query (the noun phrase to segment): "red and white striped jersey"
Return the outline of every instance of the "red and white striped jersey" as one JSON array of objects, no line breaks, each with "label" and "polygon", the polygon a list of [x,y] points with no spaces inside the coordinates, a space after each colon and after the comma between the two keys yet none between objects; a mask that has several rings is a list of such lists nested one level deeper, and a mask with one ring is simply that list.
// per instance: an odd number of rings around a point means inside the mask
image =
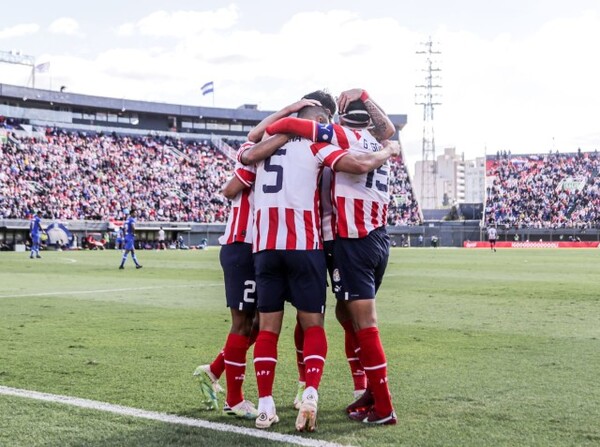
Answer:
[{"label": "red and white striped jersey", "polygon": [[[363,238],[375,229],[386,225],[389,196],[388,190],[389,178],[389,165],[387,162],[379,168],[366,174],[357,175],[341,172],[334,172],[333,196],[337,222],[337,236],[345,238]],[[335,124],[337,140],[342,142],[340,128],[345,134],[348,148],[351,153],[365,153],[381,151],[382,146],[371,134],[368,130],[349,129]]]},{"label": "red and white striped jersey", "polygon": [[333,172],[329,167],[323,168],[320,184],[321,216],[321,223],[322,221],[321,229],[323,241],[329,241],[334,240],[335,234],[336,220],[333,205],[332,194]]},{"label": "red and white striped jersey", "polygon": [[270,157],[261,162],[257,166],[254,198],[255,208],[253,251],[258,252],[265,250],[305,250],[322,249],[319,179],[323,165],[333,169],[338,160],[348,152],[330,144],[315,143],[300,137],[293,137]]},{"label": "red and white striped jersey", "polygon": [[252,187],[255,181],[256,175],[256,170],[254,166],[245,166],[237,162],[234,174],[246,187],[235,196],[232,200],[231,207],[226,226],[225,232],[219,239],[220,245],[226,245],[238,242],[252,243],[252,235],[254,211],[254,193]]}]

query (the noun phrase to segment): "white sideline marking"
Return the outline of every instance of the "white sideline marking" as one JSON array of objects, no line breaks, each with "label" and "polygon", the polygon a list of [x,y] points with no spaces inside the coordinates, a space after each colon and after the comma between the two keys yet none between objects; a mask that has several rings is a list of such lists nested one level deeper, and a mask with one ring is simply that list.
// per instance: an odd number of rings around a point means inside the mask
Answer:
[{"label": "white sideline marking", "polygon": [[108,293],[128,291],[136,291],[157,289],[176,288],[199,287],[206,287],[223,286],[222,282],[217,284],[187,285],[163,286],[152,286],[129,288],[105,289],[91,290],[69,291],[49,292],[35,293],[31,293],[16,295],[0,295],[0,298],[38,297],[44,296],[67,295],[91,294],[98,293]]},{"label": "white sideline marking", "polygon": [[312,439],[249,428],[236,426],[169,414],[149,411],[91,400],[13,388],[0,385],[0,394],[69,405],[89,409],[162,422],[182,425],[238,434],[296,445],[311,447],[340,447],[342,445],[321,440]]}]

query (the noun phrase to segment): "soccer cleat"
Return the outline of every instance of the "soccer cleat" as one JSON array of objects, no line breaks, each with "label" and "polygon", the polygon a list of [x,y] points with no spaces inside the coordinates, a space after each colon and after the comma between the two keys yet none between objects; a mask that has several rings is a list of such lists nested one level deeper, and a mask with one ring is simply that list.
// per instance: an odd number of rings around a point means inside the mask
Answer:
[{"label": "soccer cleat", "polygon": [[124,266],[120,265],[122,266],[119,266],[119,269],[124,269]]},{"label": "soccer cleat", "polygon": [[350,419],[355,421],[360,422],[367,424],[378,425],[393,425],[397,424],[397,416],[393,410],[388,416],[383,417],[379,417],[375,412],[373,406],[367,410],[351,412],[348,416]]},{"label": "soccer cleat", "polygon": [[224,390],[219,383],[217,377],[211,372],[210,365],[201,365],[197,367],[193,374],[194,376],[198,376],[202,377],[202,375],[206,375],[211,384],[213,389],[214,389],[215,393],[223,393]]},{"label": "soccer cleat", "polygon": [[299,410],[302,402],[302,396],[305,389],[305,383],[303,382],[299,382],[298,384],[297,393],[294,399],[294,404],[293,402],[294,409]]},{"label": "soccer cleat", "polygon": [[346,412],[349,414],[355,412],[361,411],[365,411],[371,408],[375,404],[374,398],[369,388],[367,388],[363,394],[357,399],[352,403],[346,407]]},{"label": "soccer cleat", "polygon": [[236,405],[231,407],[226,403],[224,404],[223,413],[227,415],[234,416],[243,419],[256,419],[258,416],[258,412],[256,408],[253,403],[247,400],[244,400]]},{"label": "soccer cleat", "polygon": [[201,365],[196,368],[193,374],[195,376],[199,379],[200,390],[204,398],[204,402],[207,410],[216,410],[218,406],[217,392],[222,389],[218,384],[217,379],[211,371],[209,365]]},{"label": "soccer cleat", "polygon": [[39,255],[37,255],[36,258],[40,259],[43,258]]},{"label": "soccer cleat", "polygon": [[273,407],[273,413],[269,414],[265,411],[260,412],[257,417],[255,423],[256,428],[264,429],[269,428],[274,424],[278,423],[279,419],[275,412],[275,410]]},{"label": "soccer cleat", "polygon": [[276,413],[276,408],[272,396],[264,396],[266,397],[259,398],[258,413],[255,423],[256,428],[263,429],[270,428],[274,424],[279,422],[279,418]]},{"label": "soccer cleat", "polygon": [[306,431],[311,432],[315,431],[316,426],[317,412],[318,395],[315,389],[310,386],[303,394],[303,398],[299,410],[295,425],[297,431]]},{"label": "soccer cleat", "polygon": [[138,264],[137,266],[136,264],[136,269],[140,269],[144,266]]}]

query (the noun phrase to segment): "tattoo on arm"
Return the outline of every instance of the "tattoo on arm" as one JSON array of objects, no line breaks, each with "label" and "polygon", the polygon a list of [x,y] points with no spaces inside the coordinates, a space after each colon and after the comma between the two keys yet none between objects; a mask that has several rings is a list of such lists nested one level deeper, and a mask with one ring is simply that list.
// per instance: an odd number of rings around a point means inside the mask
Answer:
[{"label": "tattoo on arm", "polygon": [[372,100],[370,99],[365,102],[365,106],[371,118],[374,127],[370,131],[373,136],[379,141],[390,138],[390,136],[388,132],[390,121],[384,111]]}]

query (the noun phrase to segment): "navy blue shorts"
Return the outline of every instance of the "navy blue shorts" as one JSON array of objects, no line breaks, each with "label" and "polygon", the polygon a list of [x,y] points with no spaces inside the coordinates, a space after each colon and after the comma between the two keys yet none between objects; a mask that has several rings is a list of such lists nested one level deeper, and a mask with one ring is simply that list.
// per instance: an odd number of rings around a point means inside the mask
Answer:
[{"label": "navy blue shorts", "polygon": [[288,299],[296,309],[307,312],[316,313],[324,313],[325,309],[327,279],[325,256],[323,250],[267,250],[254,254],[254,259],[258,296],[258,311],[263,312],[274,312],[283,310],[285,301]]},{"label": "navy blue shorts", "polygon": [[225,291],[227,307],[248,313],[254,313],[256,309],[256,286],[253,257],[252,256],[252,245],[248,243],[237,242],[232,244],[222,245],[219,256],[224,275]]},{"label": "navy blue shorts", "polygon": [[336,238],[334,246],[334,262],[335,266],[333,278],[341,283],[341,290],[335,293],[337,300],[374,299],[377,291],[382,282],[387,265],[389,256],[390,239],[384,226],[374,230],[365,237],[357,239],[345,238]]},{"label": "navy blue shorts", "polygon": [[326,262],[327,270],[329,274],[329,279],[331,282],[331,287],[333,292],[336,293],[340,292],[342,289],[339,273],[335,273],[334,250],[335,240],[330,241],[324,241],[324,251],[326,258]]},{"label": "navy blue shorts", "polygon": [[125,242],[124,249],[127,250],[134,250],[135,248],[135,237],[132,235],[126,235],[125,238]]}]

